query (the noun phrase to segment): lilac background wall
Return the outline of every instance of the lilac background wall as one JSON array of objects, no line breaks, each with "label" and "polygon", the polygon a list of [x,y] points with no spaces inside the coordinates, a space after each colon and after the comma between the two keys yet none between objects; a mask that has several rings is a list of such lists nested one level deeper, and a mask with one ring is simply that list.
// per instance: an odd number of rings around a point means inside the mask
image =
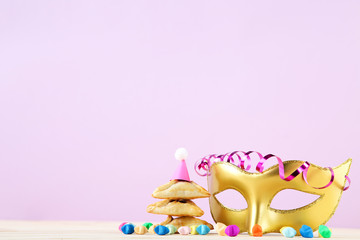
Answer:
[{"label": "lilac background wall", "polygon": [[[206,187],[206,179],[196,176],[192,168],[194,162],[199,158],[210,153],[223,153],[234,150],[256,150],[264,153],[274,153],[285,159],[300,159],[324,166],[336,166],[351,156],[354,160],[350,175],[353,181],[351,189],[344,193],[337,211],[329,224],[339,227],[360,227],[360,222],[354,219],[359,216],[359,176],[360,93],[360,1],[15,1],[1,1],[0,8],[0,219],[103,220],[138,220],[159,221],[165,217],[145,213],[146,205],[156,201],[150,196],[154,188],[168,181],[178,164],[172,155],[177,147],[184,146],[189,152],[190,176],[200,184]],[[197,200],[198,204],[206,211],[205,218],[210,219],[207,200]]]}]

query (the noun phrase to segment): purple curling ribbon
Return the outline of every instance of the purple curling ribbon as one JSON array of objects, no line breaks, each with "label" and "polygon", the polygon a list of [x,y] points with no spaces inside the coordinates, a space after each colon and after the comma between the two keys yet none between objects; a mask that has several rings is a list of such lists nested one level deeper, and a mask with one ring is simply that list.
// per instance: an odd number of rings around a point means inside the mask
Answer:
[{"label": "purple curling ribbon", "polygon": [[[297,169],[289,175],[290,176],[285,177],[285,172],[283,162],[278,156],[271,154],[264,156],[258,152],[254,151],[250,151],[246,152],[242,151],[234,151],[234,152],[218,155],[214,154],[204,157],[196,162],[194,166],[197,174],[201,176],[206,176],[209,174],[212,163],[220,161],[229,162],[233,164],[246,171],[250,170],[252,160],[250,154],[256,154],[259,159],[255,169],[259,172],[262,173],[264,169],[264,163],[271,158],[275,158],[278,162],[279,168],[279,174],[280,178],[286,181],[290,181],[302,173],[303,178],[306,183],[311,186],[308,182],[307,177],[308,170],[310,166],[310,163],[306,161]],[[321,187],[312,187],[316,189],[323,189],[329,187],[334,181],[334,177],[335,177],[333,169],[330,167],[327,168],[330,170],[331,176],[329,182],[325,185]],[[349,189],[351,182],[350,178],[346,174],[345,178],[348,182],[348,186],[344,187],[343,192]],[[247,161],[247,165],[245,169],[245,161],[241,154],[245,157]],[[235,157],[239,163],[237,165],[235,162]],[[203,171],[203,173],[200,172]]]},{"label": "purple curling ribbon", "polygon": [[343,191],[345,191],[349,189],[351,183],[350,176],[349,178],[346,174],[345,177],[345,178],[348,182],[348,186],[344,187]]}]

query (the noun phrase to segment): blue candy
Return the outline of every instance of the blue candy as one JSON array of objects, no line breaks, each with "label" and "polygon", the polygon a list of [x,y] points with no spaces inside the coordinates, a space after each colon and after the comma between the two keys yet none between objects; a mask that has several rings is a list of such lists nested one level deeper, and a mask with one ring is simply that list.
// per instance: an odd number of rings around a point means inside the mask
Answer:
[{"label": "blue candy", "polygon": [[288,238],[293,238],[297,233],[297,232],[294,228],[290,227],[284,227],[280,230],[283,235]]},{"label": "blue candy", "polygon": [[121,227],[121,231],[125,234],[130,234],[134,233],[134,225],[130,223],[131,224],[126,224]]},{"label": "blue candy", "polygon": [[164,235],[168,234],[170,230],[169,229],[168,227],[160,225],[159,225],[157,226],[156,226],[154,230],[156,234],[160,235]]},{"label": "blue candy", "polygon": [[201,235],[205,235],[209,233],[210,229],[207,225],[199,225],[196,229],[197,232]]},{"label": "blue candy", "polygon": [[307,238],[313,238],[313,233],[312,229],[308,226],[306,225],[302,225],[302,227],[300,229],[300,235],[301,233],[302,237]]}]

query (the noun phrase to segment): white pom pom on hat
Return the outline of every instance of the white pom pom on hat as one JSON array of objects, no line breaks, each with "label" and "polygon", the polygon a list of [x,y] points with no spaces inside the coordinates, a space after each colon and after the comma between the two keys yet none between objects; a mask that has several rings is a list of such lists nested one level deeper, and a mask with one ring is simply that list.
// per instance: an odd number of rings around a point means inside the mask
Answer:
[{"label": "white pom pom on hat", "polygon": [[172,180],[176,180],[191,181],[189,175],[187,168],[185,159],[188,157],[188,153],[186,149],[184,148],[178,148],[175,153],[175,158],[180,161],[181,161],[180,164],[177,169],[173,176]]},{"label": "white pom pom on hat", "polygon": [[180,161],[182,160],[186,160],[188,156],[188,153],[186,149],[184,148],[178,148],[175,153],[175,158]]}]

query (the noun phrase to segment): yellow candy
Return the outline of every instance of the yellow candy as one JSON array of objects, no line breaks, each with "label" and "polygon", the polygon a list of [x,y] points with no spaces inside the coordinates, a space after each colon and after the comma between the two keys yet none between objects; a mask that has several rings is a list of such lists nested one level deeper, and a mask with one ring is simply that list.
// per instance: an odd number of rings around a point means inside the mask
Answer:
[{"label": "yellow candy", "polygon": [[227,226],[225,224],[218,222],[215,227],[215,229],[218,234],[222,236],[227,236],[225,232],[225,230]]},{"label": "yellow candy", "polygon": [[154,228],[160,224],[155,224],[151,226],[148,231],[150,232],[148,233],[155,234]]},{"label": "yellow candy", "polygon": [[135,233],[141,235],[145,234],[147,232],[147,228],[145,226],[141,225],[140,226],[136,226],[135,229]]},{"label": "yellow candy", "polygon": [[195,229],[199,226],[195,225],[193,225],[189,228],[191,229],[191,234],[194,235],[198,234],[197,230]]}]

